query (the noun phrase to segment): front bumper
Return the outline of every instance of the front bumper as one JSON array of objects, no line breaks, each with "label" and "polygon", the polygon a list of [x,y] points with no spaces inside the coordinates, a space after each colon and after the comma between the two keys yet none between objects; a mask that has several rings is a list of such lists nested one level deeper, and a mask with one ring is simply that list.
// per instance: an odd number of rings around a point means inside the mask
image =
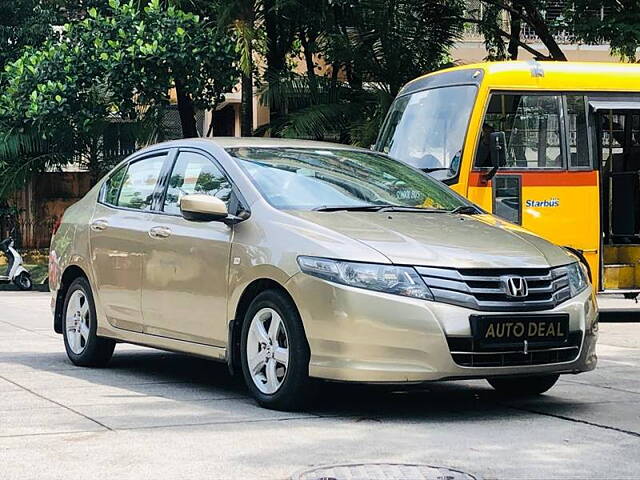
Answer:
[{"label": "front bumper", "polygon": [[288,281],[287,287],[300,311],[311,352],[309,372],[312,377],[344,381],[379,383],[419,382],[449,379],[484,378],[505,375],[519,375],[553,373],[577,373],[594,369],[597,362],[595,350],[597,335],[597,306],[590,288],[551,310],[526,313],[532,314],[569,313],[570,331],[582,332],[580,349],[576,358],[570,361],[537,365],[486,367],[468,367],[455,364],[446,337],[462,337],[471,335],[469,316],[480,312],[462,307],[370,291],[331,283],[299,272]]}]

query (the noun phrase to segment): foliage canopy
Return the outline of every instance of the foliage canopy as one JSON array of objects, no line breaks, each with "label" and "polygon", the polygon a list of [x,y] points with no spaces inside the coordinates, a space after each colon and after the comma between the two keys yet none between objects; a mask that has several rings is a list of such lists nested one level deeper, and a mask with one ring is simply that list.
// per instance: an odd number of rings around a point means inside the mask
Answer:
[{"label": "foliage canopy", "polygon": [[4,140],[0,156],[6,163],[4,177],[9,178],[8,171],[13,171],[17,181],[24,175],[55,163],[74,161],[85,163],[96,177],[109,168],[118,158],[106,158],[102,142],[105,130],[116,122],[135,126],[134,143],[145,143],[158,138],[162,110],[169,104],[169,91],[176,86],[182,106],[195,125],[194,108],[214,108],[233,87],[237,78],[235,45],[232,39],[207,25],[196,15],[171,6],[165,7],[157,0],[152,0],[142,9],[132,1],[123,4],[118,0],[110,0],[107,9],[88,8],[86,18],[66,24],[59,38],[48,40],[41,47],[28,47],[19,58],[7,65],[3,77],[4,91],[0,97],[0,133]]}]

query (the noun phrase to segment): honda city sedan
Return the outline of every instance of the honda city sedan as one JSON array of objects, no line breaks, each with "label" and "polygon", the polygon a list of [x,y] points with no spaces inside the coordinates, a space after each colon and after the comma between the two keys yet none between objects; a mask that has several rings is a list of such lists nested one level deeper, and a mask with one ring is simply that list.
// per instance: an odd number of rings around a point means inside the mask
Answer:
[{"label": "honda city sedan", "polygon": [[383,154],[347,146],[316,142],[263,139],[187,139],[160,144],[141,150],[122,162],[82,199],[67,210],[53,238],[50,253],[50,283],[55,331],[63,335],[68,358],[78,366],[106,366],[118,341],[196,355],[226,362],[232,372],[241,372],[249,390],[262,406],[279,409],[300,409],[317,379],[366,383],[409,384],[440,380],[485,379],[499,392],[521,395],[539,394],[551,388],[561,374],[574,374],[595,368],[598,310],[586,270],[574,254],[486,213],[434,179]]}]

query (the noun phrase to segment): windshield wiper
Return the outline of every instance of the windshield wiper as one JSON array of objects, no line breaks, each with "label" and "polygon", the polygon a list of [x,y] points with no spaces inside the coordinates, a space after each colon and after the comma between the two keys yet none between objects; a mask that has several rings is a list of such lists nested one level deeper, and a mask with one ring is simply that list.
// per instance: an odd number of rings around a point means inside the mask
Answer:
[{"label": "windshield wiper", "polygon": [[371,204],[369,205],[341,206],[323,206],[314,208],[313,210],[323,212],[348,211],[379,212],[406,212],[429,213],[440,212],[447,213],[449,210],[435,209],[429,209],[425,208],[385,204]]},{"label": "windshield wiper", "polygon": [[432,209],[419,207],[399,206],[385,206],[377,211],[386,212],[406,212],[429,213],[434,213],[447,212],[447,210],[437,209]]},{"label": "windshield wiper", "polygon": [[453,214],[457,214],[474,215],[482,213],[477,207],[470,205],[462,205],[450,211],[449,213]]},{"label": "windshield wiper", "polygon": [[449,167],[434,167],[432,168],[422,168],[421,170],[426,173],[430,173],[438,171],[449,171],[453,170]]},{"label": "windshield wiper", "polygon": [[387,207],[394,207],[391,205],[381,204],[367,204],[365,205],[349,205],[327,206],[322,206],[314,208],[313,207],[313,211],[327,212],[342,211],[371,211],[375,212]]}]

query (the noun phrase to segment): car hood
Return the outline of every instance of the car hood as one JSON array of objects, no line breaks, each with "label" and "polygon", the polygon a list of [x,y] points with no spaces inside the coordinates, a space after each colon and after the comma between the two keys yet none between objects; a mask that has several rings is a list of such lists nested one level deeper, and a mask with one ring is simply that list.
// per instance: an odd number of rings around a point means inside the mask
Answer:
[{"label": "car hood", "polygon": [[[320,212],[299,211],[288,213],[351,238],[376,250],[396,264],[435,266],[458,268],[546,267],[569,264],[573,260],[564,250],[520,228],[489,215],[455,215],[447,213],[420,213],[400,212],[396,213],[370,212]],[[332,255],[339,259],[339,251]]]}]

